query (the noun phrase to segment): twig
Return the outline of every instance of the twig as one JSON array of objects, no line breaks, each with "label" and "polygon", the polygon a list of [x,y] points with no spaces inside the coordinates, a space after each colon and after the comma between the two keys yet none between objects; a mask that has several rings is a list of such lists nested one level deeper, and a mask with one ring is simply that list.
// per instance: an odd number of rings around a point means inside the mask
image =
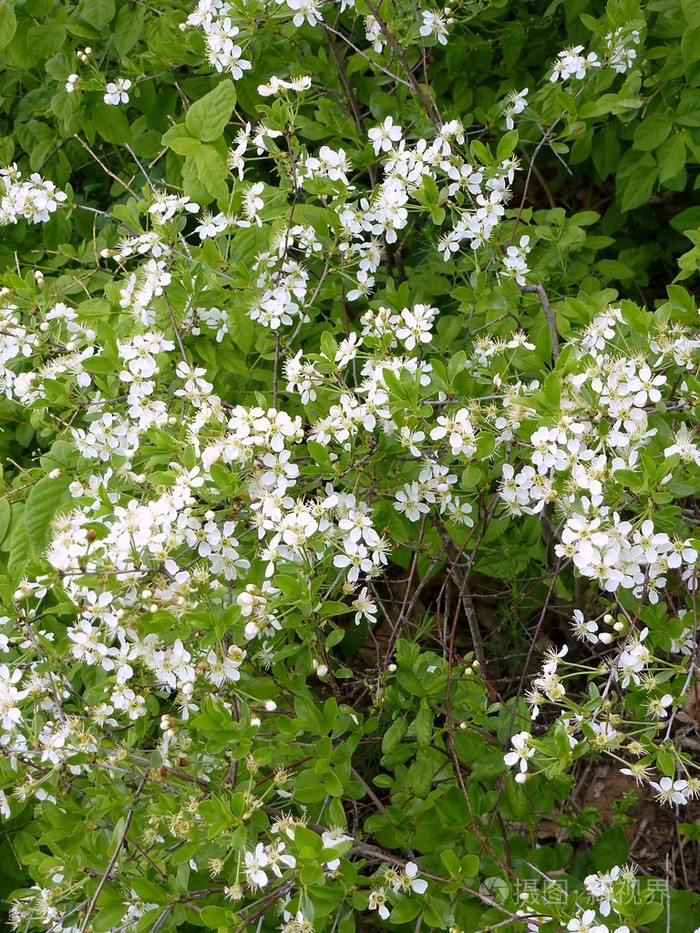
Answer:
[{"label": "twig", "polygon": [[402,49],[394,36],[390,31],[379,13],[379,5],[375,6],[370,0],[366,0],[366,4],[378,25],[380,30],[387,39],[407,76],[412,89],[423,105],[426,113],[439,130],[443,123],[441,115],[434,101],[429,99],[423,91],[406,59]]},{"label": "twig", "polygon": [[326,24],[327,29],[347,44],[354,52],[358,54],[369,63],[372,67],[376,68],[396,82],[404,86],[409,89],[412,89],[412,85],[407,81],[389,70],[379,63],[375,61],[368,56],[341,32]]},{"label": "twig", "polygon": [[551,336],[552,348],[552,356],[555,362],[559,354],[559,339],[556,326],[556,319],[547,295],[541,283],[536,284],[520,286],[521,291],[525,293],[533,293],[537,294],[542,305]]},{"label": "twig", "polygon": [[110,170],[105,164],[86,142],[82,140],[78,134],[74,134],[74,137],[80,144],[84,148],[109,176],[127,190],[132,196],[137,197],[130,186]]},{"label": "twig", "polygon": [[87,910],[80,927],[79,933],[85,933],[88,927],[101,893],[107,882],[114,868],[126,840],[129,828],[133,818],[140,794],[148,778],[148,772],[141,779],[134,796],[134,801],[125,819],[125,823],[113,854],[102,876],[95,892],[88,906]]}]

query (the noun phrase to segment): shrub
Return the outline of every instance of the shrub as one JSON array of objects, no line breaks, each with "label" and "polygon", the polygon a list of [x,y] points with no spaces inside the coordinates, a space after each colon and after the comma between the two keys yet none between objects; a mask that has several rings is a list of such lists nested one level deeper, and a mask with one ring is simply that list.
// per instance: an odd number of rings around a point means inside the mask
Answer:
[{"label": "shrub", "polygon": [[[0,497],[0,787],[2,886],[13,929],[67,932],[196,929],[350,933],[358,922],[405,929],[568,931],[696,930],[700,905],[688,858],[698,839],[690,808],[700,792],[695,742],[698,561],[698,308],[682,284],[698,271],[700,210],[693,202],[687,166],[698,161],[700,21],[692,2],[532,4],[479,0],[441,9],[366,0],[201,1],[198,5],[20,0],[0,4],[3,96],[0,374],[3,469]],[[635,805],[652,800],[671,826],[652,857],[635,849]],[[608,810],[575,801],[590,773],[603,798],[614,796],[611,774],[625,776],[624,797]],[[687,843],[667,855],[673,832]]]}]

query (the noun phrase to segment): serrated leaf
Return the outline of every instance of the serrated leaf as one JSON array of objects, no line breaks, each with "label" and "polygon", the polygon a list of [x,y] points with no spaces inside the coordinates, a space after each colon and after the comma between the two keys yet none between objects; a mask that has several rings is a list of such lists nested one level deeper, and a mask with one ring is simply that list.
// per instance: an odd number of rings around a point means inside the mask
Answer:
[{"label": "serrated leaf", "polygon": [[224,80],[205,96],[191,105],[186,114],[186,125],[191,134],[204,142],[210,142],[219,138],[230,119],[236,100],[236,92],[232,81]]},{"label": "serrated leaf", "polygon": [[25,504],[23,519],[28,542],[33,552],[38,553],[43,552],[49,543],[51,535],[51,522],[58,507],[64,499],[71,481],[69,477],[65,476],[54,477],[46,476],[39,481],[30,491]]}]

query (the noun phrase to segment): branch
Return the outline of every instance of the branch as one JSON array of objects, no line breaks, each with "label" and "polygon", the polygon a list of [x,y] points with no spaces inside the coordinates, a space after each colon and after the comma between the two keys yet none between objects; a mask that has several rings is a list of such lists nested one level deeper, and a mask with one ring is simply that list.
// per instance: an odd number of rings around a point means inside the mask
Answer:
[{"label": "branch", "polygon": [[413,71],[409,65],[401,48],[395,37],[389,30],[379,13],[379,5],[375,6],[370,0],[366,0],[366,4],[377,23],[380,30],[387,39],[405,72],[411,87],[422,103],[426,113],[439,130],[442,125],[443,121],[435,103],[427,97],[417,80]]},{"label": "branch", "polygon": [[559,347],[559,337],[557,332],[555,316],[547,295],[541,283],[536,284],[520,286],[522,293],[533,293],[537,294],[542,305],[547,322],[550,331],[552,344],[552,357],[556,361],[560,352]]},{"label": "branch", "polygon": [[113,871],[121,851],[125,843],[130,825],[132,821],[138,800],[141,792],[148,778],[148,774],[144,774],[136,790],[133,803],[125,819],[125,823],[113,854],[102,876],[95,892],[89,904],[84,918],[80,928],[79,933],[85,933],[88,927],[101,893]]}]

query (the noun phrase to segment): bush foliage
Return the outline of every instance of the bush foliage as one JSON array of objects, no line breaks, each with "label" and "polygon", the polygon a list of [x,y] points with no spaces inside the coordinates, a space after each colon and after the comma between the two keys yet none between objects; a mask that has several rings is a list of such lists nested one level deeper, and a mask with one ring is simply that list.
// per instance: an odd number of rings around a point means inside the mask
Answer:
[{"label": "bush foliage", "polygon": [[175,0],[152,7],[134,0],[1,0],[0,457],[0,886],[8,929],[67,933],[195,930],[351,933],[356,929],[605,933],[693,933],[699,926],[697,650],[700,329],[692,286],[700,265],[700,212],[693,169],[700,160],[700,7],[692,0],[457,1],[448,9],[389,0],[201,0],[196,8]]}]

